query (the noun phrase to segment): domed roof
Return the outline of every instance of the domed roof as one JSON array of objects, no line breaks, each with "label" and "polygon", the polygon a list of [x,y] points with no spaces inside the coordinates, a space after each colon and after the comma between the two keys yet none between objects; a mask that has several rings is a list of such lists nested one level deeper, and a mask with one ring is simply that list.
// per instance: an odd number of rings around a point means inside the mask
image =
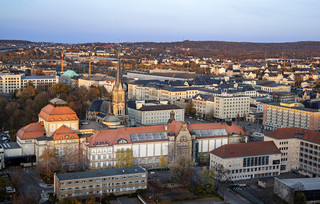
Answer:
[{"label": "domed roof", "polygon": [[121,121],[117,116],[113,115],[108,115],[102,120],[105,122],[120,122]]}]

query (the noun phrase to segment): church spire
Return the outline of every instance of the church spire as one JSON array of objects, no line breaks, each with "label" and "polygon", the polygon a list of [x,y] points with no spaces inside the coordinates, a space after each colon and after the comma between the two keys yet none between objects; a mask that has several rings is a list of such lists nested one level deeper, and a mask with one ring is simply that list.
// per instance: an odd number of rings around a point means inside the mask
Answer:
[{"label": "church spire", "polygon": [[121,78],[120,80],[121,73],[121,69],[120,64],[121,64],[120,59],[120,51],[118,51],[118,59],[117,68],[116,83],[117,87],[121,82]]}]

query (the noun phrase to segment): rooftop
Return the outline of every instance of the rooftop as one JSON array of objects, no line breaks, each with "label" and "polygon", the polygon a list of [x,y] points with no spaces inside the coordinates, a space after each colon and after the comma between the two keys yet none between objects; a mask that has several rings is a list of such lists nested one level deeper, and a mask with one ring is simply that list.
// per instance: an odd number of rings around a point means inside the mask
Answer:
[{"label": "rooftop", "polygon": [[73,180],[91,178],[104,177],[108,176],[125,175],[129,174],[146,173],[147,171],[143,168],[139,166],[137,167],[122,168],[110,169],[96,170],[92,171],[76,172],[69,173],[57,174],[55,175],[59,181],[69,180]]},{"label": "rooftop", "polygon": [[320,190],[320,179],[319,177],[317,178],[303,178],[285,179],[278,179],[280,182],[297,191],[305,191]]},{"label": "rooftop", "polygon": [[282,139],[299,138],[299,139],[315,143],[320,144],[320,132],[306,129],[295,127],[291,127],[287,128],[280,128],[270,132],[269,132],[264,135],[277,139]]},{"label": "rooftop", "polygon": [[291,107],[280,105],[280,103],[271,103],[266,105],[271,106],[276,106],[278,107],[291,109],[303,111],[310,112],[315,112],[313,113],[318,112],[320,111],[317,110],[308,108],[300,107]]},{"label": "rooftop", "polygon": [[178,106],[174,104],[168,104],[166,105],[144,105],[139,109],[137,110],[142,111],[153,111],[164,110],[168,110],[181,109],[183,109]]},{"label": "rooftop", "polygon": [[247,157],[246,156],[268,155],[273,154],[281,154],[281,152],[276,146],[273,141],[270,141],[266,142],[257,142],[245,143],[227,144],[215,149],[211,151],[211,153],[222,158]]}]

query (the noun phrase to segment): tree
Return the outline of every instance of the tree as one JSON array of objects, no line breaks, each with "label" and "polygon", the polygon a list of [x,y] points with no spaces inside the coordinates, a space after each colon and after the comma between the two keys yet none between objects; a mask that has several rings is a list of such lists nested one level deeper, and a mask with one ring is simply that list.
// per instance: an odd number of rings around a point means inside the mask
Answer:
[{"label": "tree", "polygon": [[59,83],[57,84],[56,84],[53,86],[49,88],[49,91],[53,92],[53,93],[58,95],[63,94],[68,94],[71,90],[71,89],[67,84]]},{"label": "tree", "polygon": [[189,101],[186,107],[186,112],[185,110],[186,115],[190,115],[194,116],[196,113],[196,109],[194,107],[194,103],[193,105],[192,101]]},{"label": "tree", "polygon": [[215,172],[215,180],[214,191],[217,192],[224,183],[228,183],[229,182],[228,173],[227,175],[228,171],[222,166],[224,165],[218,164],[213,167],[213,168]]},{"label": "tree", "polygon": [[237,122],[240,122],[240,116],[238,112],[237,117]]},{"label": "tree", "polygon": [[192,168],[193,164],[190,157],[179,157],[175,162],[170,168],[170,172],[171,176],[170,179],[172,182],[184,185],[190,187],[196,174],[194,169]]},{"label": "tree", "polygon": [[2,177],[0,177],[0,201],[4,201],[3,200],[6,194],[6,187],[7,185],[6,178]]},{"label": "tree", "polygon": [[293,203],[296,204],[305,204],[306,202],[306,198],[303,192],[296,192],[293,199]]},{"label": "tree", "polygon": [[247,114],[243,113],[243,121],[246,121],[246,115]]},{"label": "tree", "polygon": [[201,183],[199,187],[199,192],[204,194],[211,193],[214,188],[214,181],[215,173],[214,169],[207,169],[207,167],[203,167],[203,168],[200,173],[201,179]]},{"label": "tree", "polygon": [[162,168],[167,166],[168,164],[168,158],[164,156],[163,156],[159,158],[159,166]]},{"label": "tree", "polygon": [[55,172],[59,169],[61,169],[61,165],[59,160],[58,157],[58,153],[56,148],[54,148],[46,147],[39,158],[39,162],[38,169],[41,174],[48,180],[52,180]]},{"label": "tree", "polygon": [[133,153],[132,149],[126,148],[128,149],[125,149],[121,148],[116,151],[116,166],[117,168],[121,168],[132,167],[133,161]]},{"label": "tree", "polygon": [[35,74],[39,76],[40,75],[45,75],[42,69],[41,68],[37,68],[39,69],[36,69],[36,73]]}]

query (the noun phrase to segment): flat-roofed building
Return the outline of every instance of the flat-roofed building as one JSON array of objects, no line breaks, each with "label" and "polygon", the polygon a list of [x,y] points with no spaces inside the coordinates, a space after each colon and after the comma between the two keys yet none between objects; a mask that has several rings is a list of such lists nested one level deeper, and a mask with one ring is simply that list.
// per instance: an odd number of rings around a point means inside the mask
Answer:
[{"label": "flat-roofed building", "polygon": [[320,178],[301,178],[285,179],[281,179],[275,178],[274,183],[274,193],[281,198],[287,202],[291,204],[295,203],[294,200],[296,194],[299,193],[303,193],[305,196],[307,203],[319,203],[320,199]]},{"label": "flat-roofed building", "polygon": [[215,149],[210,152],[210,168],[214,169],[222,166],[228,171],[228,175],[229,179],[234,180],[239,180],[255,178],[259,177],[263,177],[276,176],[280,174],[281,156],[281,152],[271,140],[267,142],[239,143],[237,144],[227,144]]},{"label": "flat-roofed building", "polygon": [[214,99],[214,118],[220,119],[223,120],[231,120],[237,118],[238,116],[241,117],[246,116],[249,114],[250,108],[250,97],[244,96],[215,96]]},{"label": "flat-roofed building", "polygon": [[0,75],[0,92],[5,93],[11,93],[15,91],[16,90],[21,90],[26,87],[27,87],[29,83],[32,83],[37,88],[40,84],[41,85],[45,87],[50,87],[58,83],[59,81],[59,77],[57,76],[26,76],[15,74],[17,75],[11,74],[2,74],[4,75]]},{"label": "flat-roofed building", "polygon": [[320,166],[319,162],[320,158],[320,132],[294,127],[288,128],[280,128],[271,132],[266,133],[264,137],[264,141],[273,141],[280,150],[281,152],[281,172],[287,172],[293,170],[300,171],[298,172],[310,176],[316,176],[320,174]]},{"label": "flat-roofed building", "polygon": [[145,125],[160,125],[167,124],[170,118],[180,122],[184,122],[185,113],[184,115],[185,110],[174,104],[163,104],[155,102],[155,103],[143,101],[137,101],[134,103],[128,103],[128,112],[129,116],[133,117],[138,124]]},{"label": "flat-roofed building", "polygon": [[319,130],[319,121],[320,113],[318,110],[301,107],[300,105],[295,103],[291,104],[283,103],[276,103],[272,104],[265,104],[263,114],[263,125],[265,129],[269,130],[273,130],[278,128],[293,127],[298,127],[313,130]]},{"label": "flat-roofed building", "polygon": [[260,85],[261,89],[262,90],[268,92],[290,92],[291,90],[291,86],[283,84],[277,84],[273,83],[275,84],[270,84]]},{"label": "flat-roofed building", "polygon": [[57,198],[78,197],[88,197],[92,194],[97,197],[112,193],[116,195],[129,194],[133,193],[140,189],[147,189],[147,184],[148,172],[143,168],[139,166],[136,167],[109,169],[91,171],[77,172],[58,174],[54,174],[54,192]]}]

